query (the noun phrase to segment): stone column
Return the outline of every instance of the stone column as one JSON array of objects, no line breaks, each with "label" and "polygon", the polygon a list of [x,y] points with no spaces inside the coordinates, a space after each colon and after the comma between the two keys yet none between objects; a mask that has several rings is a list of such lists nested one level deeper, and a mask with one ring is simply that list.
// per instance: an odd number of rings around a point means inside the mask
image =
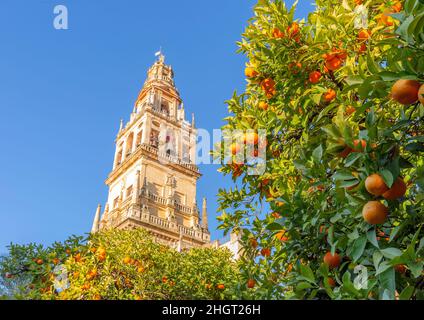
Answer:
[{"label": "stone column", "polygon": [[151,123],[151,117],[149,113],[146,113],[146,116],[145,121],[142,128],[143,128],[142,143],[145,144],[150,144]]},{"label": "stone column", "polygon": [[133,190],[133,200],[132,202],[136,204],[139,204],[140,179],[140,170],[137,170],[135,176],[135,180]]},{"label": "stone column", "polygon": [[208,222],[207,205],[206,198],[203,198],[202,211],[202,227],[207,230],[208,230]]}]

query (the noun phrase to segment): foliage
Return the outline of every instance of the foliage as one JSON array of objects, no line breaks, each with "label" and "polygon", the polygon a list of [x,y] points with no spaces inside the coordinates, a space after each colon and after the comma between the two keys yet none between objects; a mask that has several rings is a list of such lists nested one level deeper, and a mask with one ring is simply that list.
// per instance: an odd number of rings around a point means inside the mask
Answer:
[{"label": "foliage", "polygon": [[11,298],[22,299],[86,299],[90,300],[105,299],[123,299],[128,300],[151,299],[227,299],[235,297],[238,274],[235,262],[231,260],[231,253],[225,249],[201,248],[192,249],[181,253],[169,247],[156,243],[144,229],[126,230],[110,230],[93,235],[86,239],[74,236],[63,243],[56,243],[47,248],[33,244],[25,246],[11,245],[9,254],[0,262],[0,272],[3,282],[12,285],[18,283],[15,287]]},{"label": "foliage", "polygon": [[[400,79],[411,79],[424,83],[424,3],[417,0],[398,1],[316,0],[316,8],[305,21],[294,21],[295,6],[289,10],[283,1],[260,0],[254,9],[255,16],[251,19],[239,45],[240,51],[249,58],[246,91],[240,95],[235,94],[227,103],[231,115],[226,120],[225,130],[267,129],[266,158],[266,172],[259,176],[247,175],[249,164],[229,163],[219,169],[225,174],[231,174],[237,183],[234,188],[220,191],[221,228],[227,232],[231,230],[240,233],[244,249],[243,277],[255,279],[260,288],[254,293],[261,298],[337,299],[423,299],[424,207],[424,106],[418,102],[403,106],[389,97],[393,83]],[[390,189],[398,177],[407,183],[407,193],[399,199],[389,200],[370,194],[365,187],[365,179],[376,172]],[[383,224],[372,225],[363,220],[362,208],[370,200],[378,200],[388,208],[389,216]],[[327,251],[341,256],[341,264],[332,268],[322,260]],[[366,286],[358,286],[359,276],[366,276]],[[368,15],[360,18],[364,8],[368,9]],[[269,256],[261,251],[265,248],[272,250]],[[281,231],[286,233],[281,241]]]}]

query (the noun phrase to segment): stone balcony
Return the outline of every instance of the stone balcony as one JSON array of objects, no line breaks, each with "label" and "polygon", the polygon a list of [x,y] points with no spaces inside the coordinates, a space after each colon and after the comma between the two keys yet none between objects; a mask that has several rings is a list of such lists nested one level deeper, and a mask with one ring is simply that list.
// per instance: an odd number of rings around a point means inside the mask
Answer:
[{"label": "stone balcony", "polygon": [[[168,220],[149,213],[142,211],[140,206],[136,207],[129,206],[129,207],[120,209],[118,208],[111,211],[108,215],[108,222],[103,226],[107,228],[112,227],[124,228],[139,227],[143,227],[151,231],[155,230],[159,233],[167,234],[175,240],[176,240],[181,236],[186,239],[190,239],[200,244],[210,243],[210,232],[199,227],[191,228],[179,224],[176,220],[172,219]],[[122,205],[126,205],[125,200]]]}]

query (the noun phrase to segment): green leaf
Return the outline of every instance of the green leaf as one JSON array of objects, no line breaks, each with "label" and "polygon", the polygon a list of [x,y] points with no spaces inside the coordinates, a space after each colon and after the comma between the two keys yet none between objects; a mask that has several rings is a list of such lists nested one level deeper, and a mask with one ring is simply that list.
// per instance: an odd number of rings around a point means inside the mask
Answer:
[{"label": "green leaf", "polygon": [[350,180],[357,179],[349,172],[339,172],[341,171],[337,172],[333,175],[334,180],[339,181],[337,180],[342,180],[342,181],[346,180]]},{"label": "green leaf", "polygon": [[365,249],[367,241],[367,237],[364,235],[355,240],[355,241],[352,248],[351,255],[353,259],[354,262],[356,262],[362,255]]},{"label": "green leaf", "polygon": [[376,271],[376,276],[386,271],[387,269],[392,268],[392,265],[387,262],[388,261],[385,261],[381,262]]},{"label": "green leaf", "polygon": [[395,272],[394,268],[389,268],[383,272],[379,275],[379,280],[382,288],[387,290],[389,294],[387,298],[391,300],[393,300],[395,296],[396,285],[395,278]]},{"label": "green leaf", "polygon": [[306,282],[301,282],[296,286],[296,290],[299,291],[303,291],[303,290],[311,288],[313,286],[310,283]]},{"label": "green leaf", "polygon": [[281,230],[283,229],[282,225],[276,222],[274,222],[270,224],[266,227],[268,231],[269,230],[274,231],[277,230]]},{"label": "green leaf", "polygon": [[337,184],[339,187],[344,188],[352,187],[358,184],[359,182],[358,180],[354,179],[355,180],[351,180],[343,181]]},{"label": "green leaf", "polygon": [[[365,81],[364,80],[361,76],[357,75],[351,75],[353,76],[348,76],[345,80],[348,85],[350,86],[354,85],[361,84]],[[397,77],[396,79],[398,79]]]},{"label": "green leaf", "polygon": [[403,290],[399,296],[399,299],[402,300],[410,300],[411,297],[414,292],[414,286],[408,286]]},{"label": "green leaf", "polygon": [[363,154],[359,152],[354,152],[350,154],[349,155],[345,161],[345,167],[349,167],[353,165],[357,160],[363,157]]},{"label": "green leaf", "polygon": [[379,266],[380,263],[383,257],[383,256],[379,251],[375,251],[373,254],[373,263],[376,270],[378,270]]},{"label": "green leaf", "polygon": [[380,171],[379,172],[379,173],[383,179],[386,185],[390,188],[392,187],[394,180],[394,178],[392,174],[389,170],[385,169]]},{"label": "green leaf", "polygon": [[343,285],[343,289],[355,296],[357,296],[359,295],[359,291],[355,288],[351,280],[351,276],[349,272],[346,271],[343,275],[342,279]]},{"label": "green leaf", "polygon": [[319,163],[321,161],[323,153],[323,149],[321,144],[320,146],[319,146],[313,151],[312,156],[315,161],[315,162]]},{"label": "green leaf", "polygon": [[300,273],[303,277],[304,278],[309,281],[314,283],[315,281],[315,277],[313,272],[309,266],[308,265],[304,265],[300,264]]},{"label": "green leaf", "polygon": [[367,237],[368,241],[372,244],[377,248],[379,248],[379,245],[377,240],[376,233],[375,229],[372,229],[367,232]]},{"label": "green leaf", "polygon": [[398,257],[402,255],[402,251],[396,248],[390,247],[392,248],[381,249],[380,251],[383,255],[385,257],[389,259],[394,259],[392,258]]}]

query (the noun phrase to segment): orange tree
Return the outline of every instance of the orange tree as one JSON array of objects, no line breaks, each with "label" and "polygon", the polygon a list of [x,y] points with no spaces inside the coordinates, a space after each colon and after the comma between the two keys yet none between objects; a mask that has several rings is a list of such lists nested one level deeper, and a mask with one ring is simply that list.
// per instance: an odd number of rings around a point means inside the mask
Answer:
[{"label": "orange tree", "polygon": [[1,281],[0,285],[7,289],[8,297],[19,299],[87,299],[92,300],[105,299],[125,299],[129,300],[152,299],[232,299],[240,291],[236,289],[240,281],[235,263],[231,258],[231,254],[227,249],[197,248],[182,252],[154,242],[149,234],[143,228],[129,231],[115,230],[98,233],[86,239],[79,237],[73,237],[63,243],[56,243],[47,248],[36,245],[20,246],[11,244],[9,255],[2,258],[0,265]]},{"label": "orange tree", "polygon": [[[254,9],[255,16],[250,20],[239,46],[248,59],[246,71],[247,84],[245,92],[240,95],[235,94],[228,103],[230,113],[223,130],[267,129],[266,154],[266,172],[257,176],[246,174],[251,163],[229,163],[219,169],[225,174],[231,174],[237,185],[233,188],[219,191],[222,230],[239,232],[243,245],[242,270],[245,279],[253,279],[259,289],[252,293],[255,297],[270,298],[335,299],[423,299],[424,195],[424,105],[424,2],[416,0],[398,1],[316,0],[316,9],[304,20],[294,20],[295,6],[289,10],[283,1],[260,0]],[[240,145],[236,151],[244,152]]]}]

